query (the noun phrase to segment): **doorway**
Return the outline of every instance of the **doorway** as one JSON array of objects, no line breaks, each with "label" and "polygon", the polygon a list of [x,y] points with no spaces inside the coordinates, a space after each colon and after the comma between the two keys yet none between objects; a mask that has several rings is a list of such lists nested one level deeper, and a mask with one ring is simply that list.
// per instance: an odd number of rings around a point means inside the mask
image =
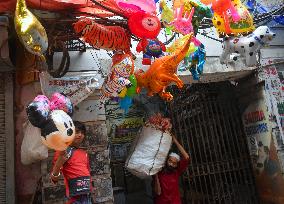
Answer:
[{"label": "doorway", "polygon": [[235,204],[258,203],[258,199],[248,150],[244,131],[240,113],[238,109],[238,101],[235,94],[235,87],[229,82],[221,82],[215,83],[188,85],[180,91],[175,85],[169,89],[174,96],[174,100],[168,105],[168,111],[171,117],[173,125],[173,130],[191,156],[191,162],[187,171],[183,176],[182,181],[183,199],[184,203],[199,204],[217,203],[224,204]]}]

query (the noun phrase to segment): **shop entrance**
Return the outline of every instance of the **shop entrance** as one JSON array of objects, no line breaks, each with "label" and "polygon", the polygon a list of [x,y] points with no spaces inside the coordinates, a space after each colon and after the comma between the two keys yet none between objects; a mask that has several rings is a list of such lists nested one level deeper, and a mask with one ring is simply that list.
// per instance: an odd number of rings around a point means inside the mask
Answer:
[{"label": "shop entrance", "polygon": [[182,180],[182,186],[184,198],[184,203],[197,203],[201,204],[216,203],[228,204],[232,203],[237,204],[254,203],[258,203],[252,170],[247,145],[240,114],[238,108],[238,101],[235,96],[235,87],[228,82],[190,85],[179,91],[175,86],[171,87],[171,93],[174,93],[174,99],[168,107],[172,120],[175,133],[184,146],[190,154],[191,158],[191,163]]}]

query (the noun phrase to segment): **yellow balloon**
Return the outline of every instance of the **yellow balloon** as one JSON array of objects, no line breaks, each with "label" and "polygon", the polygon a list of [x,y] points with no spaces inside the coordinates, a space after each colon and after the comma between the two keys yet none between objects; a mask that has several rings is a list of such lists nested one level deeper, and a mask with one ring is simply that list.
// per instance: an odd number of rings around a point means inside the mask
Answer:
[{"label": "yellow balloon", "polygon": [[254,31],[255,29],[253,22],[253,19],[247,8],[242,3],[240,0],[232,0],[233,4],[241,18],[241,20],[237,22],[234,22],[230,16],[229,19],[229,27],[230,31],[228,32],[225,31],[225,24],[224,17],[215,13],[212,19],[213,24],[217,31],[219,35],[224,35],[226,34],[234,36],[243,35],[245,35],[249,33]]},{"label": "yellow balloon", "polygon": [[44,58],[43,53],[47,50],[48,46],[48,40],[46,32],[44,28],[34,15],[28,10],[26,4],[25,0],[17,0],[17,1],[14,20],[15,28],[16,31],[20,40],[26,49],[31,53],[40,56],[43,60]]},{"label": "yellow balloon", "polygon": [[125,97],[127,92],[127,88],[126,87],[124,88],[123,89],[118,95],[120,98],[124,98]]},{"label": "yellow balloon", "polygon": [[[173,53],[179,48],[183,46],[181,45],[184,45],[188,39],[189,35],[186,35],[178,39],[174,42],[168,47],[167,48],[167,52],[172,53]],[[188,56],[196,50],[196,48],[193,42],[191,42],[188,50],[186,56]]]},{"label": "yellow balloon", "polygon": [[162,21],[166,27],[173,27],[168,24],[171,23],[174,19],[174,13],[172,9],[168,7],[165,1],[166,0],[162,0],[160,3],[160,8],[162,12],[161,13],[161,17]]}]

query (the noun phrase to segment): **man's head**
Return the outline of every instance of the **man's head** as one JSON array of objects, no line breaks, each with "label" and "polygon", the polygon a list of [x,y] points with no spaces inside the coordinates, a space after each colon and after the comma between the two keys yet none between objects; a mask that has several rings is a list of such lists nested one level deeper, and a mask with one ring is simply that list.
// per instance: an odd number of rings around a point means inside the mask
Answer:
[{"label": "man's head", "polygon": [[180,161],[180,156],[177,154],[173,152],[169,154],[166,165],[166,170],[171,171],[173,171],[177,169],[179,161]]},{"label": "man's head", "polygon": [[75,137],[71,145],[72,146],[79,147],[80,145],[83,141],[85,137],[86,133],[86,128],[84,124],[78,121],[74,121],[75,129]]}]

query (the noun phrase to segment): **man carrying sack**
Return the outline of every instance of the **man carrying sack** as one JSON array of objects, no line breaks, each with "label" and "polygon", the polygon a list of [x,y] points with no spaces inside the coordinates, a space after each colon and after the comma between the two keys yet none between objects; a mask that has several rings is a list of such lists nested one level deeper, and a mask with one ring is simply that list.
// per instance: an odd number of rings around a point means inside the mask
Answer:
[{"label": "man carrying sack", "polygon": [[182,158],[177,154],[173,152],[169,154],[168,159],[167,157],[166,163],[163,169],[154,176],[154,184],[155,200],[155,204],[181,204],[180,194],[179,189],[179,177],[186,169],[189,163],[189,155],[177,140],[175,136],[172,136],[173,142],[177,147],[182,156]]}]

